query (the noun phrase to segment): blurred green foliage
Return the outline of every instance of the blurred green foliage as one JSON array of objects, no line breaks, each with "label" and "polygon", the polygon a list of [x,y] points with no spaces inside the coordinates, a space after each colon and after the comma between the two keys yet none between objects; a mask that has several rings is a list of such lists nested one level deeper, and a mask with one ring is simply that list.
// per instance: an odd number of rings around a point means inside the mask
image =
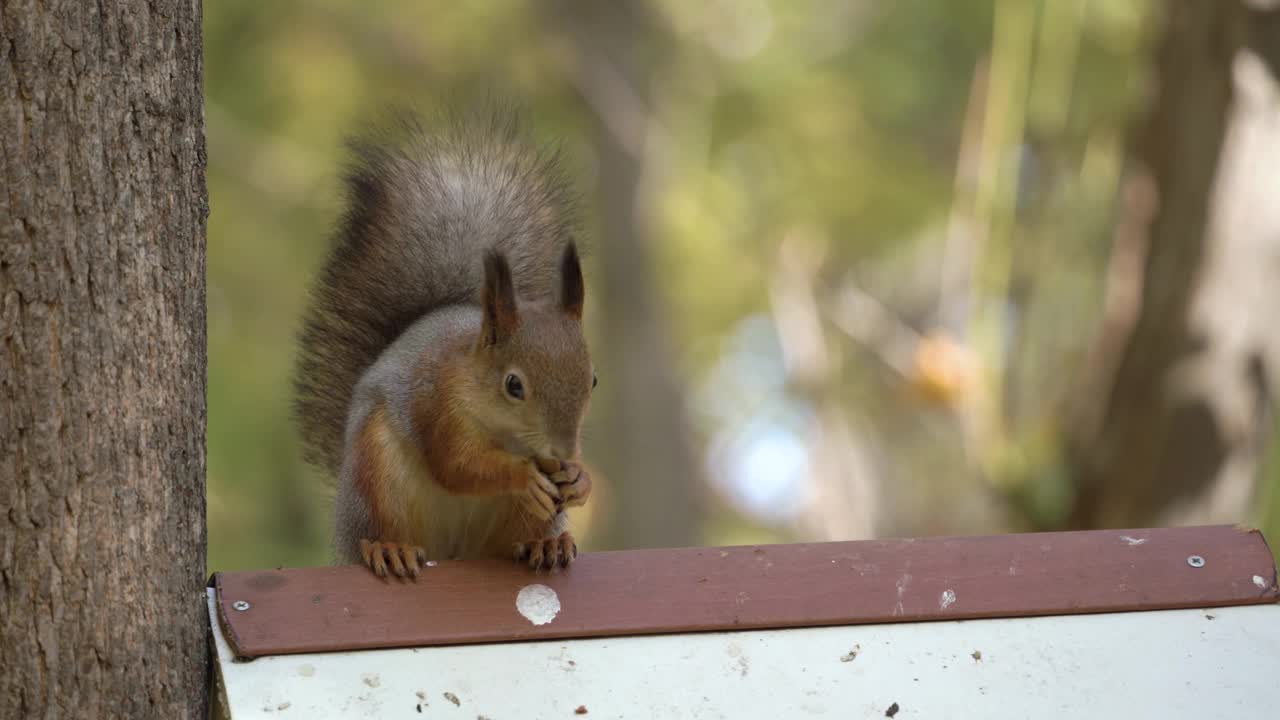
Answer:
[{"label": "blurred green foliage", "polygon": [[[896,518],[879,526],[886,533],[1016,529],[1026,523],[981,513],[957,525],[969,504],[990,504],[987,483],[1014,485],[1028,517],[1052,517],[1062,503],[1055,414],[1097,322],[1126,131],[1145,91],[1144,62],[1149,44],[1146,2],[1042,0],[1024,14],[1006,0],[849,2],[782,1],[687,3],[668,0],[651,5],[662,29],[651,58],[651,114],[660,132],[647,180],[654,258],[701,444],[713,446],[726,427],[749,422],[759,403],[713,412],[714,397],[743,390],[718,373],[753,318],[768,317],[780,243],[790,236],[822,257],[814,284],[835,286],[849,278],[888,308],[903,327],[921,333],[967,325],[996,333],[972,346],[981,358],[1013,356],[994,441],[967,445],[947,412],[921,402],[869,348],[848,343],[822,391],[852,410],[873,467],[884,473]],[[206,4],[204,29],[209,163],[209,565],[218,570],[327,562],[330,513],[325,482],[302,463],[290,412],[293,344],[308,285],[327,248],[339,208],[343,137],[373,120],[390,101],[422,105],[494,91],[527,105],[539,136],[560,141],[589,201],[596,162],[586,138],[590,109],[574,87],[574,46],[542,3],[461,3],[225,0]],[[937,280],[957,207],[969,206],[996,230],[977,270],[972,307],[959,313]],[[957,170],[976,79],[985,78],[989,94],[1013,87],[1002,116],[1018,122],[992,138],[975,168]],[[716,502],[740,508],[707,530],[710,542],[789,537],[726,492]],[[988,325],[990,306],[1018,301],[1018,331]],[[1273,537],[1280,537],[1280,462],[1272,461],[1269,517]],[[978,481],[960,479],[956,467],[974,467]]]}]

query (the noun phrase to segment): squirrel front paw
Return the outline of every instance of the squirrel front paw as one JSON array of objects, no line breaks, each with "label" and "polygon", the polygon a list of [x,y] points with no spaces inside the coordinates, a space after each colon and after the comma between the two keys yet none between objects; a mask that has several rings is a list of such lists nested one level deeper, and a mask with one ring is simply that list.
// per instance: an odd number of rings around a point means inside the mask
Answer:
[{"label": "squirrel front paw", "polygon": [[562,461],[551,458],[537,458],[536,463],[538,469],[554,483],[559,493],[559,502],[556,509],[567,507],[584,505],[591,491],[592,483],[590,476],[580,463],[569,461]]},{"label": "squirrel front paw", "polygon": [[365,565],[371,569],[378,577],[386,577],[389,571],[399,578],[416,579],[422,566],[426,563],[426,555],[423,547],[374,540],[360,539],[361,555]]},{"label": "squirrel front paw", "polygon": [[541,521],[550,521],[558,511],[562,501],[560,491],[555,483],[541,471],[536,463],[530,463],[528,467],[528,478],[525,490],[520,497],[521,506],[527,514]]},{"label": "squirrel front paw", "polygon": [[557,568],[567,568],[577,556],[577,545],[571,533],[566,531],[555,537],[515,543],[513,556],[516,562],[526,563],[530,569],[537,570],[542,569],[553,570]]},{"label": "squirrel front paw", "polygon": [[569,507],[584,505],[591,491],[592,485],[590,476],[579,463],[571,462],[562,462],[560,470],[550,475],[550,479],[557,486],[564,506]]}]

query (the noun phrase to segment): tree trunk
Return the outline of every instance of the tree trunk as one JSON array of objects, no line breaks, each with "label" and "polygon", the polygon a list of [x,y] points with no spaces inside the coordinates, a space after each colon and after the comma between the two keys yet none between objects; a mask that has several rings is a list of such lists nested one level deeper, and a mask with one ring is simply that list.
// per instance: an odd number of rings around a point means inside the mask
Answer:
[{"label": "tree trunk", "polygon": [[203,585],[205,569],[205,222],[207,214],[202,106],[201,12],[199,0],[1,1],[0,6],[0,669],[0,718],[200,717],[205,711],[207,657]]},{"label": "tree trunk", "polygon": [[1165,32],[1155,71],[1158,92],[1138,136],[1116,239],[1106,319],[1070,436],[1069,451],[1077,495],[1069,522],[1073,527],[1128,527],[1144,525],[1246,520],[1265,426],[1268,368],[1273,374],[1277,358],[1270,309],[1280,304],[1280,219],[1275,210],[1280,132],[1275,80],[1246,48],[1249,37],[1246,9],[1240,2],[1168,2]]},{"label": "tree trunk", "polygon": [[654,36],[652,10],[636,2],[566,2],[558,10],[557,21],[566,26],[575,51],[573,79],[594,120],[593,142],[599,171],[597,187],[601,236],[594,244],[598,277],[590,284],[600,299],[599,342],[593,348],[600,374],[600,403],[593,412],[606,445],[588,440],[585,453],[603,470],[604,517],[593,523],[593,546],[603,548],[697,545],[700,529],[701,483],[684,402],[685,395],[673,364],[669,334],[657,292],[642,180],[650,154],[653,116],[649,103],[647,68],[653,65],[640,56]]}]

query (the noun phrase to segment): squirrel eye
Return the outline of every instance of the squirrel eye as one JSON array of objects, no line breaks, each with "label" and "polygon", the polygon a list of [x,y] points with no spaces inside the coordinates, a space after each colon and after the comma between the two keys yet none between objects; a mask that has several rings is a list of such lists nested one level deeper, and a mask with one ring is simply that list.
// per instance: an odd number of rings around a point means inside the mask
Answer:
[{"label": "squirrel eye", "polygon": [[598,378],[595,372],[593,370],[592,383],[592,389],[596,388],[598,384]]},{"label": "squirrel eye", "polygon": [[516,400],[524,400],[524,389],[521,381],[515,374],[508,374],[505,379],[504,386],[507,395]]}]

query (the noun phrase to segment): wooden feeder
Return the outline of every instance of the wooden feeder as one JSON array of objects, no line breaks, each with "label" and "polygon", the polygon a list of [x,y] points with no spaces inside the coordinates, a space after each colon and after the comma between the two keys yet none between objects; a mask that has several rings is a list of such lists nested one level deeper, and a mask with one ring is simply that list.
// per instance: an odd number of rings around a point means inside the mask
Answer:
[{"label": "wooden feeder", "polygon": [[506,561],[437,562],[424,569],[416,583],[380,580],[361,567],[336,567],[216,573],[209,589],[209,610],[216,657],[215,717],[248,718],[712,718],[1275,718],[1280,702],[1280,601],[1274,560],[1260,532],[1227,526],[1200,527],[587,553],[567,572],[536,574]]}]

